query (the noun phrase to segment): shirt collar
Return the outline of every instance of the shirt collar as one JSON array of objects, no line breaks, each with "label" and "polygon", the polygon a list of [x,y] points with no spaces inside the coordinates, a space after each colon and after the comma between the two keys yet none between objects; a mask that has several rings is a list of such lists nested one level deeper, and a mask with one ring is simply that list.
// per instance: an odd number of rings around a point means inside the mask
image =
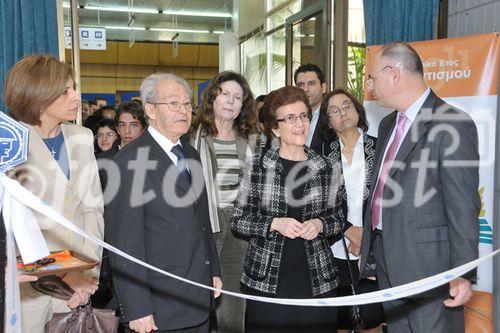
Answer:
[{"label": "shirt collar", "polygon": [[151,135],[156,142],[160,145],[165,152],[170,152],[174,145],[181,144],[179,139],[178,141],[174,143],[171,141],[152,126],[148,126],[148,130]]},{"label": "shirt collar", "polygon": [[[360,146],[358,145],[363,145],[363,140],[364,132],[361,128],[357,127],[358,131],[360,134],[360,135],[355,145],[355,147]],[[341,150],[344,149],[344,144],[343,146],[342,139],[341,141],[339,137],[338,142],[339,140]]]},{"label": "shirt collar", "polygon": [[[430,88],[427,88],[423,94],[404,112],[405,115],[408,119],[410,124],[413,123],[413,122],[421,108],[430,93]],[[398,115],[399,117],[399,112]]]}]

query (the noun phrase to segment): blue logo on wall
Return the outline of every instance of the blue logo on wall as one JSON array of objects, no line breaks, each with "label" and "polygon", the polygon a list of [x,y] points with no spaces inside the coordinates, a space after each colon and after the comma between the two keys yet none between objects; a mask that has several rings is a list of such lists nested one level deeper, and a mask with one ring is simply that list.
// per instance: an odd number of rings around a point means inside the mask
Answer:
[{"label": "blue logo on wall", "polygon": [[485,244],[492,244],[493,234],[493,230],[491,226],[490,226],[485,218],[479,218],[479,232],[480,230],[479,237],[479,242]]},{"label": "blue logo on wall", "polygon": [[0,111],[0,172],[4,173],[17,165],[26,161],[28,145],[28,129],[23,126],[18,122],[8,116],[4,113]]}]

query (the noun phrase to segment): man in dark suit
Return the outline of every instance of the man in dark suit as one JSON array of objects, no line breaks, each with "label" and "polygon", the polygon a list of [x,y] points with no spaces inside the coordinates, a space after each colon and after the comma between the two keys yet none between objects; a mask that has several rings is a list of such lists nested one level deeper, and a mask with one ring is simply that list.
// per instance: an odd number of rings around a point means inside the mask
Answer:
[{"label": "man in dark suit", "polygon": [[320,68],[313,64],[307,63],[298,67],[294,74],[295,85],[306,93],[312,110],[312,117],[310,124],[309,134],[306,143],[306,145],[321,154],[321,148],[323,141],[319,132],[319,118],[321,103],[323,94],[327,91],[327,86],[324,75]]},{"label": "man in dark suit", "polygon": [[[220,289],[222,286],[215,244],[212,235],[208,213],[207,196],[198,153],[189,143],[180,139],[189,129],[192,115],[191,92],[186,81],[172,74],[153,74],[145,79],[141,85],[141,96],[149,122],[149,127],[141,136],[118,152],[114,158],[120,172],[120,182],[108,176],[108,186],[117,186],[118,190],[105,208],[106,236],[109,242],[132,256],[184,278]],[[127,323],[131,331],[140,332],[209,332],[208,318],[212,297],[211,292],[162,275],[111,253],[110,258],[114,285],[123,323]]]},{"label": "man in dark suit", "polygon": [[[397,109],[380,122],[371,193],[368,202],[371,206],[365,216],[361,255],[361,277],[366,277],[368,269],[367,258],[373,254],[379,286],[383,289],[407,283],[439,273],[478,258],[478,216],[480,208],[478,162],[478,138],[475,124],[467,114],[447,104],[439,98],[424,84],[422,62],[415,50],[404,42],[394,42],[383,47],[374,57],[367,85],[381,106]],[[464,332],[463,304],[472,296],[471,284],[475,279],[475,271],[454,280],[450,284],[413,297],[384,303],[389,332]]]}]

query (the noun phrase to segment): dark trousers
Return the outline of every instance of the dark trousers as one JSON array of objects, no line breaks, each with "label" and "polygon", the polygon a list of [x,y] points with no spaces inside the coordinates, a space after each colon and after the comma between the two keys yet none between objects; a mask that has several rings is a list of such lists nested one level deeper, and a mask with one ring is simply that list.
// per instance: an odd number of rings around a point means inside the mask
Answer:
[{"label": "dark trousers", "polygon": [[[443,305],[443,301],[450,296],[443,294],[443,296],[400,299],[383,303],[386,320],[389,333],[460,333],[465,331],[463,307],[452,308],[448,308]],[[377,278],[380,289],[384,289],[393,287],[389,279],[383,246],[383,238],[382,233],[376,231],[373,246],[373,252],[375,257],[377,268]]]}]

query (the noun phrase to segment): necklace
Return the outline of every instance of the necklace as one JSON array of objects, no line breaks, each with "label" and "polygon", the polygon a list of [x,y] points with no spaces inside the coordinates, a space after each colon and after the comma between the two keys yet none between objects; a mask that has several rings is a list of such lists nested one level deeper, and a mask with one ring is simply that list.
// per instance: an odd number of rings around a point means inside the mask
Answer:
[{"label": "necklace", "polygon": [[62,132],[55,136],[57,137],[51,138],[43,139],[47,147],[54,158],[56,157],[56,152],[57,154],[56,148],[59,144],[59,143],[62,138]]},{"label": "necklace", "polygon": [[349,149],[345,147],[344,146],[343,151],[347,153],[351,153],[355,151],[353,150],[356,148]]}]

